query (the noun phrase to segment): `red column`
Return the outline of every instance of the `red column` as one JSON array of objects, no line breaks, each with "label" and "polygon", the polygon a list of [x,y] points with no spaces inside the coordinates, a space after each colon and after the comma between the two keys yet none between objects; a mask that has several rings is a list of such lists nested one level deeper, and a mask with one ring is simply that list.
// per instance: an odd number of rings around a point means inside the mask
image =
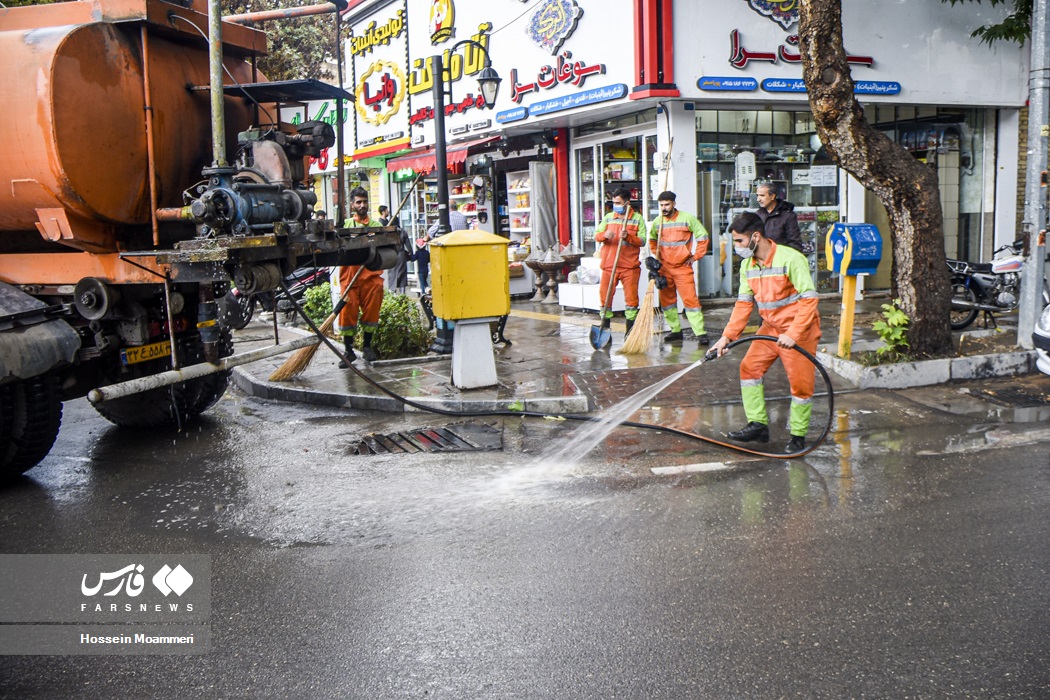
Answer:
[{"label": "red column", "polygon": [[681,95],[674,82],[674,43],[673,0],[634,0],[635,40],[635,84],[629,97],[634,100],[653,97],[677,97]]},{"label": "red column", "polygon": [[640,85],[644,84],[643,76],[644,62],[644,48],[646,44],[646,38],[644,34],[643,6],[647,0],[635,0],[634,5],[634,46],[635,68],[635,85]]},{"label": "red column", "polygon": [[554,160],[555,164],[556,210],[559,242],[563,245],[569,245],[571,235],[570,226],[571,221],[570,202],[570,161],[568,128],[555,129]]},{"label": "red column", "polygon": [[[643,24],[642,31],[644,43],[643,48],[643,64],[644,74],[638,84],[652,85],[660,82],[659,53],[658,49],[660,28],[657,22],[657,0],[642,0],[642,16]],[[667,28],[671,32],[669,24]]]},{"label": "red column", "polygon": [[662,71],[662,76],[658,81],[664,84],[672,85],[675,83],[674,76],[673,5],[675,0],[661,0],[661,11],[659,19],[660,26],[664,29],[660,44],[662,51],[660,59]]}]

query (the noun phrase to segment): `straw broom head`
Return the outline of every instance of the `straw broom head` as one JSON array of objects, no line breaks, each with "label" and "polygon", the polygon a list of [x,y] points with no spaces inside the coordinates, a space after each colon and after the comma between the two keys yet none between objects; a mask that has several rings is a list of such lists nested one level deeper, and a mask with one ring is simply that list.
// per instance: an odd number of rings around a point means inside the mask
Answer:
[{"label": "straw broom head", "polygon": [[653,298],[655,287],[655,280],[650,280],[645,294],[640,306],[640,312],[630,332],[622,346],[617,350],[618,354],[626,355],[645,354],[652,348],[652,343],[654,323]]},{"label": "straw broom head", "polygon": [[[320,346],[320,341],[318,344],[302,348],[296,351],[279,367],[269,376],[269,381],[288,381],[302,374],[309,365]],[[330,335],[337,315],[334,313],[329,315],[319,329],[323,335]]]}]

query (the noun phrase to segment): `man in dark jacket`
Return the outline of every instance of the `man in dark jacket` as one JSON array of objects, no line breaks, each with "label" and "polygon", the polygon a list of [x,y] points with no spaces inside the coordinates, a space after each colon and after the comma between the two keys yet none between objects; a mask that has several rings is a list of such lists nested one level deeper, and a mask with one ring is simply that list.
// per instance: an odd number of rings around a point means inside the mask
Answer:
[{"label": "man in dark jacket", "polygon": [[765,236],[779,245],[786,245],[800,252],[804,252],[802,238],[793,204],[779,199],[775,185],[771,183],[759,183],[756,187],[759,209],[755,212],[763,220]]}]

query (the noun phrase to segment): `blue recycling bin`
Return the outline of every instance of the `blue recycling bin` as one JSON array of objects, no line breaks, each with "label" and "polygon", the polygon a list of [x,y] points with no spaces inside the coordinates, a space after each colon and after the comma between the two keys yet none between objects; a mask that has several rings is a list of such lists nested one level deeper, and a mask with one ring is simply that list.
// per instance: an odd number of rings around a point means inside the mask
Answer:
[{"label": "blue recycling bin", "polygon": [[875,273],[882,257],[882,237],[876,226],[869,224],[853,224],[835,223],[829,233],[826,242],[826,254],[828,270],[846,276],[855,276]]}]

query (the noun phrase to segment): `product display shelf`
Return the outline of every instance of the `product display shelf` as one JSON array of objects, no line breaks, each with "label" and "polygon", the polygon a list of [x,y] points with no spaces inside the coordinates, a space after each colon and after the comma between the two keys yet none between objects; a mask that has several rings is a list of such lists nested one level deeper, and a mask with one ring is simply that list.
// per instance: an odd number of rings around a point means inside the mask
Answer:
[{"label": "product display shelf", "polygon": [[509,222],[508,230],[512,234],[512,240],[519,240],[531,234],[530,218],[531,212],[531,199],[530,176],[527,170],[513,171],[507,173],[507,189],[508,195],[507,210]]}]

